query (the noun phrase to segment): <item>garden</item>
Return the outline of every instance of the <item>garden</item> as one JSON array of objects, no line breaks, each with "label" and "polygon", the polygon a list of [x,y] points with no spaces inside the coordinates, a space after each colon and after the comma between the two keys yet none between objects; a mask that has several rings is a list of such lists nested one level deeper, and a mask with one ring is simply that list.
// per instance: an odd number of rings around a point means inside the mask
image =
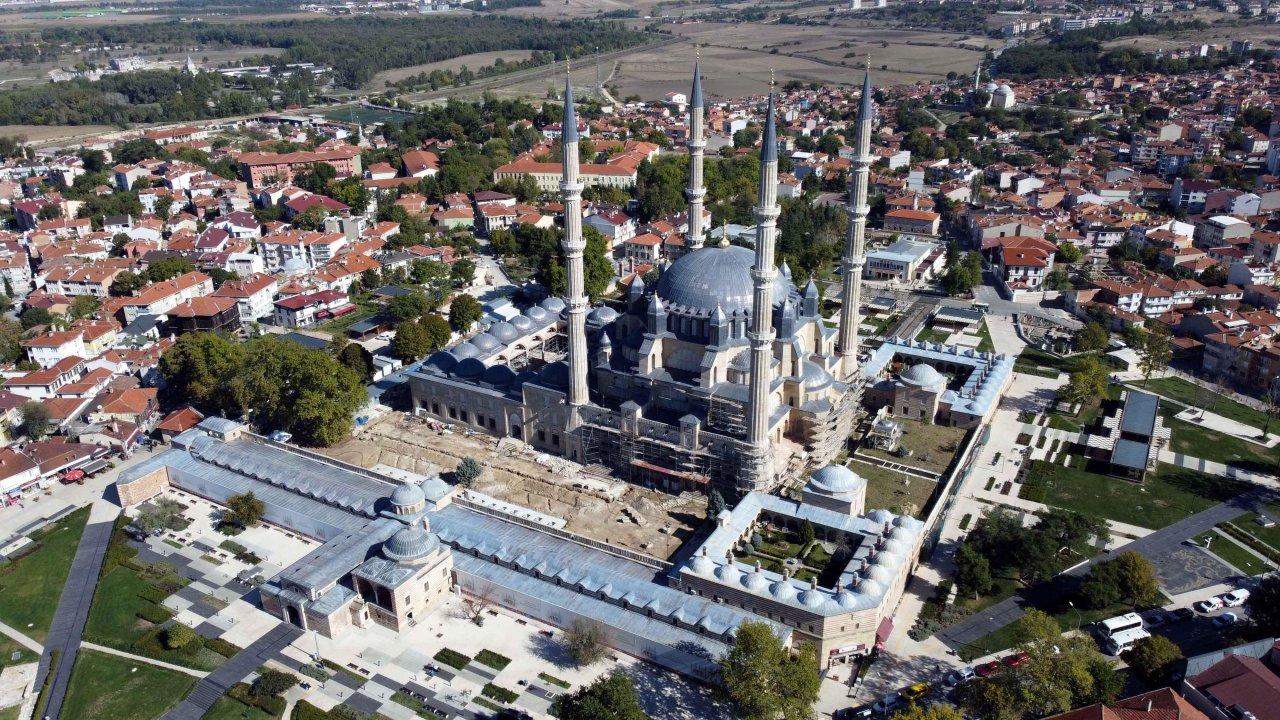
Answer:
[{"label": "garden", "polygon": [[152,720],[161,716],[180,701],[197,681],[195,677],[135,660],[81,648],[77,656],[62,710],[63,717],[76,718],[110,718],[114,720]]},{"label": "garden", "polygon": [[781,574],[786,570],[790,570],[792,577],[804,582],[821,577],[833,555],[822,543],[815,540],[813,526],[806,521],[798,532],[767,526],[754,533],[748,547],[734,553],[735,559],[751,567],[758,561],[763,569]]},{"label": "garden", "polygon": [[901,425],[903,432],[900,442],[900,448],[905,449],[905,453],[891,452],[865,446],[858,449],[858,453],[940,474],[946,470],[963,444],[964,438],[969,431],[965,429],[900,418],[893,419]]},{"label": "garden", "polygon": [[855,461],[848,464],[849,468],[865,480],[867,484],[865,505],[867,509],[886,509],[896,514],[904,514],[918,519],[923,518],[929,506],[929,502],[937,487],[937,483],[922,477],[906,474],[866,462]]}]

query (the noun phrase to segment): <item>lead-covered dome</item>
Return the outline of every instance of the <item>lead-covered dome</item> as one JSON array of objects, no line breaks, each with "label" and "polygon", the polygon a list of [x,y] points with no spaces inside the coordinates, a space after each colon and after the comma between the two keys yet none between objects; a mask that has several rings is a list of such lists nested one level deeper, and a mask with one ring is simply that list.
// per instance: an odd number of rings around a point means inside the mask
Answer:
[{"label": "lead-covered dome", "polygon": [[[702,312],[709,317],[719,305],[726,314],[749,315],[753,302],[753,286],[751,271],[754,261],[754,252],[744,247],[731,246],[727,247],[704,247],[683,256],[661,274],[656,291],[670,312]],[[777,270],[774,285],[774,305],[780,305],[788,295],[790,285],[781,270]]]},{"label": "lead-covered dome", "polygon": [[842,465],[828,465],[816,471],[811,475],[808,483],[809,489],[823,492],[829,494],[840,494],[854,492],[864,485],[864,481],[853,471]]},{"label": "lead-covered dome", "polygon": [[440,544],[438,539],[424,527],[418,523],[399,530],[383,544],[383,554],[389,559],[399,562],[412,562],[426,557],[439,548]]},{"label": "lead-covered dome", "polygon": [[940,384],[945,386],[946,378],[930,365],[920,363],[903,372],[898,379],[905,384],[916,387],[925,388],[935,387]]},{"label": "lead-covered dome", "polygon": [[411,482],[404,482],[395,488],[389,496],[389,501],[394,511],[398,514],[410,514],[420,511],[425,501],[425,496],[420,486]]}]

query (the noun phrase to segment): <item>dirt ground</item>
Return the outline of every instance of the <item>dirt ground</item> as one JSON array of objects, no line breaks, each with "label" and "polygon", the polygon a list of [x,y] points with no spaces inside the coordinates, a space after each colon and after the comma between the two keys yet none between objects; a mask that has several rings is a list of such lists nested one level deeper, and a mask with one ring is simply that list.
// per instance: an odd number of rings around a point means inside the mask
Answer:
[{"label": "dirt ground", "polygon": [[450,473],[464,456],[475,457],[486,469],[474,486],[475,490],[567,521],[566,530],[665,560],[702,526],[707,501],[700,495],[677,496],[649,490],[620,481],[580,473],[581,466],[556,458],[545,464],[536,461],[537,453],[509,439],[499,449],[497,439],[486,435],[439,434],[416,421],[406,421],[402,414],[388,414],[374,421],[357,436],[324,451],[337,459],[370,468],[379,463],[422,474]]}]

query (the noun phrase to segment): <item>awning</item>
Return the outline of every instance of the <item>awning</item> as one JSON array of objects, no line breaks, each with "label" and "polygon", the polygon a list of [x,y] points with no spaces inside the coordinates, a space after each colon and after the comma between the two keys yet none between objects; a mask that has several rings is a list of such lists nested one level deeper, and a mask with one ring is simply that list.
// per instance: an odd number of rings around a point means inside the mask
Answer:
[{"label": "awning", "polygon": [[348,313],[357,309],[357,306],[353,304],[350,304],[346,306],[333,311],[331,312],[332,316],[336,317]]},{"label": "awning", "polygon": [[880,650],[884,649],[885,643],[892,632],[894,626],[891,618],[886,617],[881,620],[876,632],[876,649]]}]

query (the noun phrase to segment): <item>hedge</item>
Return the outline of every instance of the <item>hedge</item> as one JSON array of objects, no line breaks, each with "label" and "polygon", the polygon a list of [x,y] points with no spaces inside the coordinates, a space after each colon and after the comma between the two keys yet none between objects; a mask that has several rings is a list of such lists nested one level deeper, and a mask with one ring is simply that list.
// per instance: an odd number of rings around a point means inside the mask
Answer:
[{"label": "hedge", "polygon": [[482,694],[503,703],[510,703],[519,698],[519,694],[501,686],[491,683],[487,683],[482,689]]},{"label": "hedge", "polygon": [[286,704],[286,699],[281,696],[252,695],[249,684],[241,682],[234,685],[226,692],[228,696],[248,706],[259,708],[273,717],[279,717],[284,711]]},{"label": "hedge", "polygon": [[560,687],[564,689],[570,689],[571,684],[557,677],[548,674],[542,671],[538,676],[540,679],[546,682]]},{"label": "hedge", "polygon": [[1269,545],[1259,540],[1251,534],[1230,522],[1221,522],[1217,527],[1262,555],[1274,563],[1280,564],[1280,553]]},{"label": "hedge", "polygon": [[499,671],[504,669],[510,664],[511,659],[487,649],[482,649],[475,658],[475,661],[482,664]]},{"label": "hedge", "polygon": [[460,670],[466,667],[470,663],[471,658],[447,647],[442,649],[434,655],[433,659]]},{"label": "hedge", "polygon": [[172,594],[154,585],[149,584],[137,593],[139,597],[153,603],[160,604]]},{"label": "hedge", "polygon": [[202,638],[203,645],[210,650],[227,658],[231,658],[240,652],[243,649],[232,643],[221,638]]},{"label": "hedge", "polygon": [[166,608],[153,604],[146,604],[136,614],[139,618],[156,625],[161,625],[167,622],[173,618],[174,613]]}]

